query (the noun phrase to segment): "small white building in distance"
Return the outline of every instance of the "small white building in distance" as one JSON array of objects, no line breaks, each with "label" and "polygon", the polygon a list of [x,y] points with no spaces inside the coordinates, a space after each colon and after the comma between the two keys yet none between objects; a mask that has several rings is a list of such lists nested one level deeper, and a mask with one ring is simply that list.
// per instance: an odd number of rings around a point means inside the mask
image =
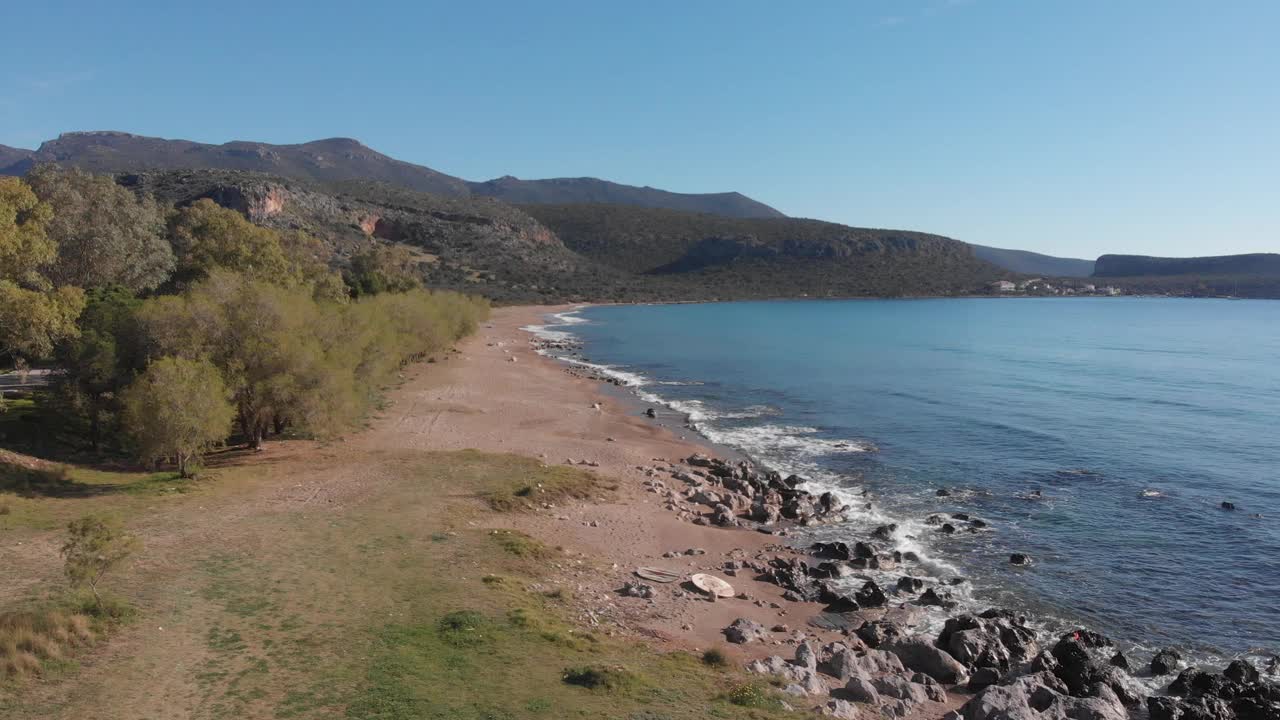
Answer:
[{"label": "small white building in distance", "polygon": [[1005,280],[1001,280],[990,283],[988,287],[994,292],[1006,293],[1007,292],[1014,292],[1017,288],[1016,284],[1013,282]]}]

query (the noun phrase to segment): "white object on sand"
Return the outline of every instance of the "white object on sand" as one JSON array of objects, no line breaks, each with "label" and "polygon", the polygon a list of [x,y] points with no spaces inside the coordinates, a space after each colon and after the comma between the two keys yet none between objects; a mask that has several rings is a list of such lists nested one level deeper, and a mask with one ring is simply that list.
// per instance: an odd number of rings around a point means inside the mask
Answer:
[{"label": "white object on sand", "polygon": [[699,573],[691,576],[690,580],[694,586],[706,593],[725,598],[729,598],[734,596],[735,592],[732,586],[726,581],[722,579],[711,575]]}]

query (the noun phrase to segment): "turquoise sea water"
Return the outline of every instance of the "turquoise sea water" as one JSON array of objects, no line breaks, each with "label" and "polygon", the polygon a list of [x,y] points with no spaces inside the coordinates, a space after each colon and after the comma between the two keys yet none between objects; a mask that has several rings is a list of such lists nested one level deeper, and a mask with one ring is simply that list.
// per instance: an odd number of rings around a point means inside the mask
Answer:
[{"label": "turquoise sea water", "polygon": [[[550,321],[584,340],[584,356],[625,378],[646,401],[666,404],[712,440],[736,447],[767,465],[813,477],[819,486],[842,488],[852,502],[864,488],[872,502],[847,525],[820,533],[855,537],[877,522],[898,521],[897,546],[923,551],[931,574],[968,577],[967,602],[1027,607],[1052,623],[1083,623],[1141,647],[1175,644],[1209,656],[1280,649],[1280,303],[1261,301],[1081,298],[759,302],[691,305],[596,307]],[[944,535],[922,522],[932,512],[967,512],[991,522],[992,530]],[[1036,558],[1031,568],[1010,567],[1007,556],[1016,550]]]}]

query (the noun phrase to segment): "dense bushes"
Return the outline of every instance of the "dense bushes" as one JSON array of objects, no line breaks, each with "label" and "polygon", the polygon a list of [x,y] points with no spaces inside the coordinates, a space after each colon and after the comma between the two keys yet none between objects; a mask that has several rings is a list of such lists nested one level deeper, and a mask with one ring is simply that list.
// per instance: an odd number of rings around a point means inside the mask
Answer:
[{"label": "dense bushes", "polygon": [[182,295],[156,298],[143,305],[138,316],[150,356],[207,360],[220,370],[231,396],[239,431],[247,443],[257,448],[268,433],[295,427],[320,436],[337,432],[366,411],[378,391],[403,364],[443,348],[471,330],[485,311],[484,304],[453,293],[431,293],[420,289],[402,293],[376,295],[346,304],[315,300],[307,289],[281,287],[243,275],[217,269]]},{"label": "dense bushes", "polygon": [[247,444],[257,448],[268,434],[294,429],[317,437],[339,433],[367,412],[381,390],[404,364],[438,351],[474,329],[487,310],[486,302],[454,293],[425,291],[415,259],[404,249],[374,247],[358,255],[346,278],[331,264],[332,252],[317,239],[300,231],[282,231],[254,225],[241,214],[204,199],[178,209],[165,210],[146,197],[136,197],[107,178],[52,168],[37,168],[26,182],[0,179],[0,363],[51,359],[60,371],[44,405],[80,428],[93,450],[131,448],[143,461],[173,460],[184,475],[202,452],[227,439],[233,428]]}]

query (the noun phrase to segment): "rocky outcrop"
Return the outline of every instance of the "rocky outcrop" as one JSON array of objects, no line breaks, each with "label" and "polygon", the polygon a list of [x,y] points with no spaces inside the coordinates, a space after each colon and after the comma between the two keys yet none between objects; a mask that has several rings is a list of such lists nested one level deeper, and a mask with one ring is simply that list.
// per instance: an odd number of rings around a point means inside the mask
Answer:
[{"label": "rocky outcrop", "polygon": [[1064,684],[1054,674],[1043,672],[1019,677],[1007,684],[988,687],[963,706],[961,714],[965,720],[1128,720],[1129,715],[1123,703],[1105,686],[1096,687],[1096,694],[1088,697],[1075,697],[1069,694]]}]

